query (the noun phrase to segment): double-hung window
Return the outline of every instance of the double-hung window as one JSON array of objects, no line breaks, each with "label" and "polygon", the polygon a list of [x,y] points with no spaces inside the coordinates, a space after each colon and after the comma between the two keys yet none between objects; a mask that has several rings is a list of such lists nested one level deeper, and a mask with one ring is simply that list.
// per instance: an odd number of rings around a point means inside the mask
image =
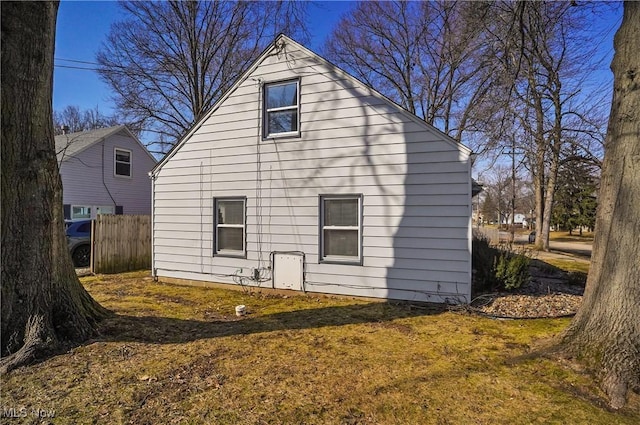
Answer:
[{"label": "double-hung window", "polygon": [[126,177],[131,177],[131,158],[132,154],[130,150],[115,148],[114,155],[115,160],[114,163],[114,172],[115,176]]},{"label": "double-hung window", "polygon": [[264,126],[263,133],[265,138],[274,137],[291,136],[295,136],[299,134],[299,80],[291,80],[282,82],[266,83],[264,87]]},{"label": "double-hung window", "polygon": [[362,195],[326,195],[320,197],[320,243],[321,261],[361,264],[362,256]]},{"label": "double-hung window", "polygon": [[246,198],[214,198],[215,223],[214,252],[219,255],[236,256],[246,257],[246,240],[245,236],[246,232]]}]

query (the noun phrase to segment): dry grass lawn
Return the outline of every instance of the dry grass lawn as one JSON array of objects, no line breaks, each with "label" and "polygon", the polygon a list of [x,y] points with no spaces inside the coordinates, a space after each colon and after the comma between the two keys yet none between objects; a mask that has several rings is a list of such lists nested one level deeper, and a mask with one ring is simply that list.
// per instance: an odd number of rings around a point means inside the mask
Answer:
[{"label": "dry grass lawn", "polygon": [[570,235],[568,231],[555,231],[549,233],[550,240],[560,242],[580,242],[589,243],[593,242],[594,238],[594,232],[584,232],[581,236],[578,231],[575,231]]},{"label": "dry grass lawn", "polygon": [[[635,396],[624,411],[612,412],[606,409],[603,395],[584,372],[569,363],[525,356],[538,344],[562,330],[569,319],[500,321],[434,308],[299,295],[287,297],[226,290],[183,287],[153,282],[145,272],[117,275],[82,278],[83,283],[98,301],[118,314],[102,323],[100,338],[35,365],[16,370],[2,378],[2,413],[24,412],[26,417],[15,419],[2,418],[3,423],[41,423],[34,411],[56,411],[45,423],[62,424],[566,424],[640,424],[640,400]],[[245,303],[250,314],[241,318],[235,317],[234,306]]]},{"label": "dry grass lawn", "polygon": [[584,274],[585,278],[588,273],[591,261],[577,257],[572,258],[567,256],[563,257],[557,256],[552,257],[552,256],[546,254],[539,253],[536,258],[542,258],[544,262],[552,266],[567,272],[580,273]]}]

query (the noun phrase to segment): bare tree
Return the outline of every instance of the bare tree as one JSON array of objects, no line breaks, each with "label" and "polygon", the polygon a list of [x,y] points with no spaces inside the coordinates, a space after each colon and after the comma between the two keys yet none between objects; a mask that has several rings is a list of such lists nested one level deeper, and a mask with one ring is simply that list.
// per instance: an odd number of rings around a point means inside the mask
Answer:
[{"label": "bare tree", "polygon": [[625,1],[623,21],[614,39],[615,54],[611,67],[614,74],[614,90],[606,141],[598,208],[596,218],[596,231],[589,274],[581,307],[568,328],[561,337],[560,347],[581,359],[599,373],[602,386],[610,398],[610,405],[614,408],[624,407],[629,391],[640,392],[640,273],[637,256],[640,251],[640,132],[640,54],[640,3]]},{"label": "bare tree", "polygon": [[497,224],[501,224],[506,223],[511,214],[511,203],[510,205],[512,183],[511,176],[511,170],[504,166],[498,165],[486,174],[486,179],[483,186],[483,202],[482,211],[488,221],[497,221]]},{"label": "bare tree", "polygon": [[125,121],[135,124],[146,131],[157,133],[163,146],[170,146],[210,109],[278,33],[285,32],[304,41],[307,35],[304,21],[305,3],[280,0],[272,2],[214,1],[122,2],[122,7],[129,18],[113,25],[107,40],[97,55],[101,76],[113,90],[115,102]]},{"label": "bare tree", "polygon": [[526,183],[524,179],[520,177],[519,173],[515,173],[515,181],[512,168],[501,164],[497,164],[490,170],[486,171],[483,175],[485,179],[483,183],[483,191],[481,195],[481,209],[486,219],[492,221],[497,220],[498,224],[513,223],[514,206],[516,212],[522,212],[527,213],[530,208],[530,194]]},{"label": "bare tree", "polygon": [[1,130],[2,170],[2,245],[1,278],[1,351],[0,372],[5,372],[58,349],[66,343],[87,340],[94,332],[94,324],[107,312],[92,299],[80,284],[71,261],[64,232],[62,205],[62,186],[55,155],[51,108],[52,98],[53,60],[55,27],[58,7],[58,2],[5,2],[2,6],[1,24],[2,30]]},{"label": "bare tree", "polygon": [[[582,151],[596,161],[598,152],[591,149],[601,133],[598,120],[593,114],[594,108],[583,100],[586,94],[582,93],[582,81],[589,70],[589,56],[594,53],[585,36],[588,11],[577,8],[566,2],[496,2],[495,18],[503,23],[494,26],[493,37],[497,46],[496,57],[502,65],[501,80],[502,96],[509,101],[509,107],[502,110],[499,125],[493,129],[493,137],[508,144],[511,154],[523,157],[532,175],[536,205],[536,244],[539,249],[549,250],[549,235],[553,204],[562,152],[571,144],[582,147]],[[513,143],[516,138],[522,143]]]},{"label": "bare tree", "polygon": [[67,133],[71,133],[91,130],[119,125],[121,121],[115,116],[111,116],[101,113],[98,108],[86,110],[82,110],[77,106],[69,105],[61,111],[54,111],[53,117],[54,131],[56,135]]},{"label": "bare tree", "polygon": [[[325,48],[327,57],[411,112],[460,141],[465,134],[467,144],[473,144],[473,134],[483,128],[483,123],[490,118],[497,102],[489,102],[487,96],[490,92],[496,65],[489,55],[484,31],[490,8],[488,3],[474,3],[442,1],[418,2],[390,1],[373,1],[360,3],[338,23]],[[482,151],[487,144],[474,145],[474,151]]]}]

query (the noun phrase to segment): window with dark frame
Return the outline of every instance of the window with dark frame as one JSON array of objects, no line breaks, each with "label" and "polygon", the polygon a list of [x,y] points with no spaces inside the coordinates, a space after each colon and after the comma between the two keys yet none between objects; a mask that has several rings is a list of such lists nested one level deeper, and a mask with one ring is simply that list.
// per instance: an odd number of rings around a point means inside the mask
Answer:
[{"label": "window with dark frame", "polygon": [[115,148],[115,160],[114,171],[116,176],[131,177],[131,151]]},{"label": "window with dark frame", "polygon": [[321,221],[321,246],[322,260],[330,262],[360,263],[362,250],[361,243],[361,214],[362,196],[358,195],[324,196],[320,197]]},{"label": "window with dark frame", "polygon": [[291,80],[289,81],[270,83],[265,84],[264,95],[264,133],[265,137],[293,136],[299,134],[299,80]]},{"label": "window with dark frame", "polygon": [[216,198],[214,202],[215,208],[215,254],[221,255],[238,256],[244,256],[246,251],[245,237],[246,227],[246,198]]}]

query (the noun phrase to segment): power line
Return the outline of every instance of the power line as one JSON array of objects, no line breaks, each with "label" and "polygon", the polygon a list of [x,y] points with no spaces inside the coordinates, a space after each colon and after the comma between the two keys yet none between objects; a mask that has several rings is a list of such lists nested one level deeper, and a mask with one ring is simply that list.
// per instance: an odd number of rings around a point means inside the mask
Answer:
[{"label": "power line", "polygon": [[95,65],[100,65],[99,63],[82,60],[58,58],[57,57],[53,59],[60,61],[77,63]]},{"label": "power line", "polygon": [[[84,67],[54,63],[54,67],[70,69],[84,70],[93,71],[107,71],[113,73],[126,73],[127,67],[121,65],[117,65],[113,64],[107,67],[99,63],[83,60],[72,59],[58,58],[57,57],[53,60],[58,61],[67,62],[80,64],[93,65],[97,67]],[[111,68],[118,68],[121,70],[115,70]]]},{"label": "power line", "polygon": [[95,68],[89,68],[74,66],[66,65],[54,64],[54,67],[60,68],[71,69],[81,70],[94,71],[99,71],[99,69]]}]

